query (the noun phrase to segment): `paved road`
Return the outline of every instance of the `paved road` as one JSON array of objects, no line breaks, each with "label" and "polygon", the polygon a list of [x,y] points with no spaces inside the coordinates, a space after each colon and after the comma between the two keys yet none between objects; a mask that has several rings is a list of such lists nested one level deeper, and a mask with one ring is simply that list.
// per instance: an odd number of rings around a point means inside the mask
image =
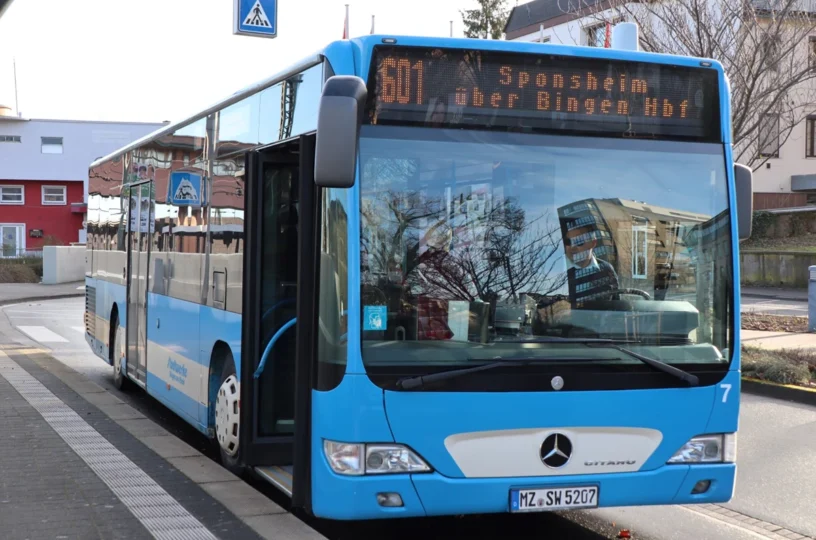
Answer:
[{"label": "paved road", "polygon": [[[637,540],[704,538],[708,539],[725,538],[730,539],[783,538],[769,533],[763,536],[748,529],[750,523],[770,529],[782,527],[808,537],[816,537],[816,483],[802,480],[812,477],[816,454],[816,409],[755,396],[743,395],[738,451],[739,470],[736,496],[732,502],[721,507],[656,507],[618,508],[563,514],[516,516],[484,516],[464,519],[410,520],[400,524],[399,532],[395,532],[393,524],[379,523],[367,524],[363,529],[311,521],[323,534],[333,539],[372,537],[402,538],[467,536],[490,537],[615,538],[621,527],[630,529]],[[203,451],[208,451],[206,439],[158,403],[137,391],[124,394],[115,390],[111,382],[111,368],[92,354],[85,343],[82,326],[83,299],[45,301],[0,307],[0,341],[33,342],[52,349],[54,357],[94,380],[190,444]]]},{"label": "paved road", "polygon": [[743,294],[741,297],[741,310],[743,313],[748,312],[752,312],[775,315],[782,315],[808,317],[808,305],[806,301],[796,299],[774,298],[763,296],[754,296]]}]

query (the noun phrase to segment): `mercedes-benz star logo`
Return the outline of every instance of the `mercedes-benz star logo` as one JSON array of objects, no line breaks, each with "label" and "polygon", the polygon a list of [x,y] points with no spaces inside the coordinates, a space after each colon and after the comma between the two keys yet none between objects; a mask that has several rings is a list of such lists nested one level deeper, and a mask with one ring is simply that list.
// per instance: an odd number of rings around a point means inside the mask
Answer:
[{"label": "mercedes-benz star logo", "polygon": [[559,468],[567,464],[570,458],[572,451],[572,443],[564,434],[554,433],[545,438],[540,449],[540,456],[543,463],[550,468]]}]

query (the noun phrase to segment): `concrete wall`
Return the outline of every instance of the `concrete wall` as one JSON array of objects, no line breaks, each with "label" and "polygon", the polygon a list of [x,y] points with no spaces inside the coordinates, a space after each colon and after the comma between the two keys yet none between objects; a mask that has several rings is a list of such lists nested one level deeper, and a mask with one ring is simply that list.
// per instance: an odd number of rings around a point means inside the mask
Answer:
[{"label": "concrete wall", "polygon": [[83,244],[82,246],[44,246],[43,251],[43,284],[49,284],[65,283],[84,280],[85,276],[85,264],[86,248]]},{"label": "concrete wall", "polygon": [[741,279],[743,284],[756,284],[772,286],[798,287],[803,288],[808,287],[808,267],[816,264],[816,253],[810,252],[793,252],[789,251],[769,252],[765,251],[761,252],[740,251]]}]

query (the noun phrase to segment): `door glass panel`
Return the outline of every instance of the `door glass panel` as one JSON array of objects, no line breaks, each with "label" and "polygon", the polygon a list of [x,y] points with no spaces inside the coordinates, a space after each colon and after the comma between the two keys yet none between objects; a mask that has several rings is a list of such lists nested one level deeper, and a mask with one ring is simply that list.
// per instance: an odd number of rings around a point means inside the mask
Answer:
[{"label": "door glass panel", "polygon": [[[261,272],[261,315],[260,350],[262,355],[267,352],[265,367],[258,384],[258,435],[263,436],[290,433],[294,432],[294,393],[296,328],[293,324],[283,332],[282,328],[296,317],[298,250],[298,166],[264,162],[262,175]],[[269,351],[267,349],[272,339],[278,331],[282,332]]]},{"label": "door glass panel", "polygon": [[154,210],[154,200],[152,182],[135,186],[130,186],[129,193],[128,245],[129,249],[129,293],[127,313],[127,372],[142,382],[146,377],[146,294],[150,239],[155,227],[152,217]]},{"label": "door glass panel", "polygon": [[15,226],[0,226],[0,246],[2,249],[2,256],[7,257],[16,256],[20,250],[19,234],[18,233],[19,227]]}]

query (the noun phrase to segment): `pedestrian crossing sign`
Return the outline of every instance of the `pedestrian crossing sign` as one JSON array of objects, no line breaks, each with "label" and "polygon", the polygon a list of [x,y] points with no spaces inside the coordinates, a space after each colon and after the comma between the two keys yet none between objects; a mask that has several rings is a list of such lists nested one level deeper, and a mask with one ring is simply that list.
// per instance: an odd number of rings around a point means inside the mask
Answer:
[{"label": "pedestrian crossing sign", "polygon": [[234,0],[234,17],[233,34],[238,35],[246,35],[273,38],[277,36],[277,0]]},{"label": "pedestrian crossing sign", "polygon": [[172,205],[197,207],[205,205],[205,201],[202,195],[202,188],[203,184],[201,175],[184,171],[173,171],[170,176],[170,180],[168,183],[168,199]]}]

